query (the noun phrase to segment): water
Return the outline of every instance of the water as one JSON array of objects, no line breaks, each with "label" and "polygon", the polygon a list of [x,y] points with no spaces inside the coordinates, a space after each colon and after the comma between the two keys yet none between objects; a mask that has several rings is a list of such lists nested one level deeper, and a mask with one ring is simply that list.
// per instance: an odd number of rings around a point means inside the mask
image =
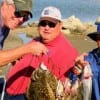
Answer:
[{"label": "water", "polygon": [[100,0],[33,0],[33,9],[32,14],[33,12],[33,18],[29,21],[37,21],[39,19],[42,9],[47,6],[52,6],[50,5],[58,7],[61,11],[62,15],[63,20],[64,19],[69,17],[73,15],[74,15],[81,20],[87,22],[87,21],[94,22],[99,15],[100,17]]},{"label": "water", "polygon": [[28,37],[27,37],[25,33],[19,33],[18,36],[22,39],[24,44],[25,44],[31,41],[33,39]]}]

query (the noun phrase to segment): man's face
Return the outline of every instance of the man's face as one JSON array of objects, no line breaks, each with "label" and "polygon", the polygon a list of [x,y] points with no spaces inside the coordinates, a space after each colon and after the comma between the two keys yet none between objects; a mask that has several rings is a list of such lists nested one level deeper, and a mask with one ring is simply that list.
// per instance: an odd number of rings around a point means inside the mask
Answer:
[{"label": "man's face", "polygon": [[4,21],[4,25],[10,28],[11,29],[13,29],[24,23],[26,20],[23,18],[27,16],[22,17],[24,16],[18,16],[21,14],[19,12],[15,13],[15,6],[13,5],[7,5],[7,9],[5,9],[6,15],[4,16],[6,16]]},{"label": "man's face", "polygon": [[56,23],[46,20],[42,20],[41,22],[40,20],[39,26],[39,30],[40,36],[41,36],[44,43],[47,43],[55,39],[60,33],[62,27],[62,23],[60,22],[56,22]]}]

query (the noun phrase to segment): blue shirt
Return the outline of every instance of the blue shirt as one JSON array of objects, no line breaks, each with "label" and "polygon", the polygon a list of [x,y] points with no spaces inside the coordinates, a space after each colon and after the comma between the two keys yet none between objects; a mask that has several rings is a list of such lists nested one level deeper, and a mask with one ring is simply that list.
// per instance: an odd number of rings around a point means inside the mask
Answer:
[{"label": "blue shirt", "polygon": [[95,49],[90,52],[89,53],[87,57],[85,58],[90,64],[93,76],[92,77],[92,95],[91,100],[100,100],[100,49],[97,48]]},{"label": "blue shirt", "polygon": [[7,37],[9,33],[10,29],[6,27],[2,27],[2,23],[1,18],[0,16],[0,49],[2,49],[4,44],[4,42]]},{"label": "blue shirt", "polygon": [[[5,27],[2,27],[1,15],[0,17],[0,49],[2,49],[4,44],[4,40],[5,40],[9,33],[9,28]],[[0,78],[0,93],[1,93],[3,88],[4,80],[3,78]]]}]

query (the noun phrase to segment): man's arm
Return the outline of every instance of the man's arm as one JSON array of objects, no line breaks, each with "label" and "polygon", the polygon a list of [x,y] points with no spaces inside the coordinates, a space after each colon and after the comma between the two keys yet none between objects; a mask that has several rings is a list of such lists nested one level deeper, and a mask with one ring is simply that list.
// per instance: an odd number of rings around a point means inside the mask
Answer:
[{"label": "man's arm", "polygon": [[31,42],[31,43],[24,45],[20,47],[15,48],[7,50],[1,50],[0,53],[0,66],[4,65],[15,60],[19,58],[25,54],[28,53],[32,53],[34,55],[39,55],[43,53],[44,54],[46,54],[48,50],[47,49],[44,45],[39,42]]}]

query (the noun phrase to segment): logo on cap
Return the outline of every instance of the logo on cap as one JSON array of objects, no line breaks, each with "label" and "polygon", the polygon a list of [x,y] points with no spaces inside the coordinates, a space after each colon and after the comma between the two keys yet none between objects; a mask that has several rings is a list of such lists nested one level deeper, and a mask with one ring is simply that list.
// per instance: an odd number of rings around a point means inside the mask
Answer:
[{"label": "logo on cap", "polygon": [[49,9],[44,11],[44,15],[49,15],[50,14],[50,10]]}]

